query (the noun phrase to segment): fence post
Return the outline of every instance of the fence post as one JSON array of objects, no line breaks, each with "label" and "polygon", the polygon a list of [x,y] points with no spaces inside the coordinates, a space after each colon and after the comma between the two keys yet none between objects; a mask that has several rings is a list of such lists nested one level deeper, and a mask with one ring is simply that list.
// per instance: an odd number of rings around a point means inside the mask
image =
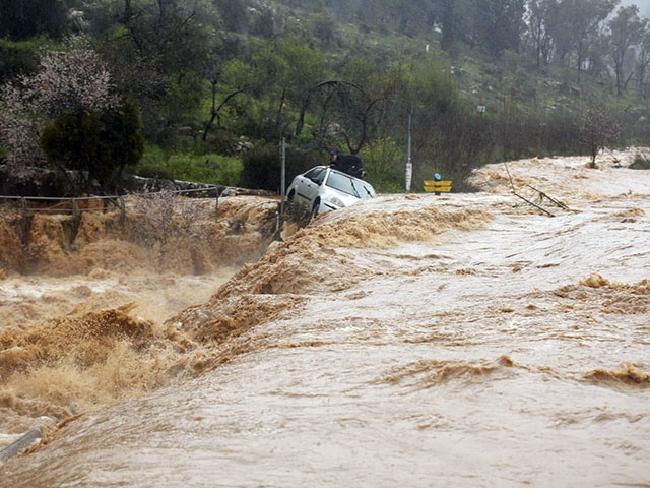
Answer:
[{"label": "fence post", "polygon": [[218,218],[218,205],[219,195],[219,191],[218,187],[215,186],[215,219]]},{"label": "fence post", "polygon": [[120,211],[120,217],[119,222],[120,220],[120,225],[123,227],[125,223],[126,212],[125,207],[124,197],[121,194],[118,198],[118,200]]},{"label": "fence post", "polygon": [[20,197],[21,207],[21,211],[20,232],[21,248],[24,253],[28,245],[29,234],[29,223],[27,213],[26,201],[24,197]]},{"label": "fence post", "polygon": [[285,170],[286,162],[286,149],[285,138],[282,136],[280,150],[281,165],[281,169],[280,186],[281,184],[280,193],[280,214],[281,218],[284,214],[285,200],[285,184],[286,168]]}]

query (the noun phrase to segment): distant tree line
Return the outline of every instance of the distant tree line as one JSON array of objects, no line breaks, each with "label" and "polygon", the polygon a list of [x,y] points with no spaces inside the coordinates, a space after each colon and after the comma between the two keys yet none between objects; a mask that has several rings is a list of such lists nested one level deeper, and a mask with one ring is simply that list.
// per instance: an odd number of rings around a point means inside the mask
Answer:
[{"label": "distant tree line", "polygon": [[530,56],[538,67],[554,63],[574,67],[579,80],[584,71],[607,78],[610,70],[614,72],[617,93],[622,96],[633,81],[640,93],[647,98],[649,89],[647,71],[650,60],[650,26],[636,5],[620,6],[620,0],[425,0],[408,1],[380,0],[359,0],[355,2],[344,0],[326,0],[326,4],[335,12],[375,29],[394,30],[406,35],[416,36],[438,30],[441,34],[441,47],[452,54],[462,45],[484,50],[497,57],[509,50]]}]

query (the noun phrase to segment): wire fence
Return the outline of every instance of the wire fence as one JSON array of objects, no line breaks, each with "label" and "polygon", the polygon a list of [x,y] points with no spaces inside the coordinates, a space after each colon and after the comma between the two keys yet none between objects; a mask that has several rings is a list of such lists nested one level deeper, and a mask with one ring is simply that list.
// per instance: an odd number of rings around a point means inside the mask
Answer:
[{"label": "wire fence", "polygon": [[126,195],[116,195],[96,196],[98,195],[79,197],[54,197],[32,196],[0,195],[0,200],[22,200],[45,201],[68,201],[72,200],[79,201],[102,200],[113,200],[121,198],[125,196],[140,195],[173,194],[184,194],[200,192],[210,192],[213,190],[225,189],[219,186],[214,186],[208,186],[200,188],[173,190],[163,190],[156,192],[149,192],[133,193]]},{"label": "wire fence", "polygon": [[[0,195],[0,203],[13,203],[17,204],[12,207],[21,212],[24,217],[40,213],[49,214],[69,214],[73,216],[78,215],[83,212],[105,212],[112,207],[120,209],[123,215],[127,208],[132,208],[132,205],[126,204],[125,197],[131,196],[148,197],[154,198],[161,195],[190,195],[202,192],[206,194],[206,198],[214,198],[216,206],[225,188],[214,185],[200,188],[173,190],[164,190],[153,192],[134,193],[126,195],[118,195],[71,197],[53,197],[31,196]],[[93,202],[101,202],[101,206],[88,206]],[[43,206],[34,206],[43,201]]]}]

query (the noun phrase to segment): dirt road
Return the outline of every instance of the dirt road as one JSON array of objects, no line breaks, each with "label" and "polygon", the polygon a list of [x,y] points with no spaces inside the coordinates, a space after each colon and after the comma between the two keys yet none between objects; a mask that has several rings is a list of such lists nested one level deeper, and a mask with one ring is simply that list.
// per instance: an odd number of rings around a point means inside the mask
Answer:
[{"label": "dirt road", "polygon": [[585,158],[514,162],[509,168],[520,191],[536,197],[529,184],[564,201],[570,209],[547,206],[556,217],[550,218],[508,194],[509,183],[502,166],[483,168],[474,179],[484,192],[443,197],[410,195],[379,198],[326,216],[236,275],[207,303],[179,314],[167,323],[205,345],[201,355],[206,371],[197,377],[85,415],[56,432],[46,447],[2,466],[1,486],[394,486],[648,486],[650,482],[650,177],[647,172],[626,169],[630,157],[615,155],[600,161],[599,170],[585,169]]}]

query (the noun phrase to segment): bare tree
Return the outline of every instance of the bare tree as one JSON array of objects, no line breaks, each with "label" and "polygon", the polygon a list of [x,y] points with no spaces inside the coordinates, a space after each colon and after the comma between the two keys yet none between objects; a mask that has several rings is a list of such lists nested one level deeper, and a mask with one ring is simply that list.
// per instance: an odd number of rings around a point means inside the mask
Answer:
[{"label": "bare tree", "polygon": [[637,59],[636,73],[639,95],[644,98],[647,98],[648,94],[647,77],[648,67],[650,67],[650,29],[645,34]]},{"label": "bare tree", "polygon": [[537,68],[543,63],[544,65],[548,64],[552,46],[552,38],[549,26],[550,20],[552,17],[554,4],[553,0],[529,0],[526,17],[528,29],[528,34],[535,56]]},{"label": "bare tree", "polygon": [[136,217],[138,223],[130,228],[134,238],[153,248],[157,247],[158,255],[161,264],[170,250],[170,246],[177,244],[181,241],[190,242],[197,237],[201,218],[205,213],[198,200],[184,197],[173,191],[163,190],[164,191],[134,195],[129,198],[129,206]]},{"label": "bare tree", "polygon": [[603,110],[597,107],[590,107],[584,114],[580,131],[580,142],[588,149],[591,159],[589,165],[590,168],[596,168],[596,158],[600,150],[605,148],[609,144],[616,140],[621,131],[621,127],[619,123],[612,118]]},{"label": "bare tree", "polygon": [[320,100],[320,122],[318,133],[321,137],[327,133],[331,135],[342,137],[348,149],[351,154],[358,154],[367,143],[376,124],[375,115],[379,106],[391,96],[393,86],[387,86],[375,93],[370,93],[358,84],[342,80],[328,80],[319,83],[308,89],[305,95],[295,134],[300,135],[304,126],[304,117],[311,104],[316,100]]},{"label": "bare tree", "polygon": [[217,88],[219,81],[219,70],[214,69],[208,78],[211,86],[211,101],[210,116],[204,127],[202,138],[203,141],[206,141],[209,132],[213,127],[215,120],[220,127],[220,116],[221,110],[239,95],[244,93],[244,88],[237,88],[224,97],[221,102],[217,103]]}]

